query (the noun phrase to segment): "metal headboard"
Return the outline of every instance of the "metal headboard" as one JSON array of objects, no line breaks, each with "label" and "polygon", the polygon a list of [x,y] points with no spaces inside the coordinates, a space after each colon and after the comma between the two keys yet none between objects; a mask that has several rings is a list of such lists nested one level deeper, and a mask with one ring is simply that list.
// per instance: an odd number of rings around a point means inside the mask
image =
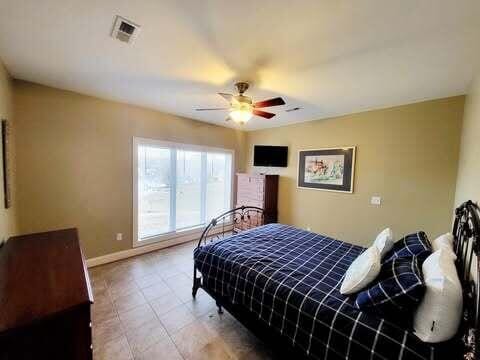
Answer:
[{"label": "metal headboard", "polygon": [[479,263],[480,247],[480,226],[479,209],[478,205],[471,201],[467,201],[458,207],[455,212],[455,218],[453,230],[455,251],[457,256],[457,269],[463,289],[464,299],[464,313],[460,333],[465,348],[464,355],[464,360],[472,360],[477,359],[479,344],[480,288],[480,268]]},{"label": "metal headboard", "polygon": [[250,206],[243,206],[227,211],[212,220],[211,221],[204,230],[198,242],[198,247],[209,242],[218,240],[235,233],[239,231],[262,225],[264,224],[264,213],[262,208]]},{"label": "metal headboard", "polygon": [[[210,242],[217,241],[240,231],[248,229],[265,224],[264,210],[262,208],[251,206],[243,206],[227,211],[213,219],[211,221],[204,230],[199,240],[197,247],[198,248]],[[195,297],[198,288],[202,287],[201,278],[197,273],[196,265],[194,265],[192,296]]]}]

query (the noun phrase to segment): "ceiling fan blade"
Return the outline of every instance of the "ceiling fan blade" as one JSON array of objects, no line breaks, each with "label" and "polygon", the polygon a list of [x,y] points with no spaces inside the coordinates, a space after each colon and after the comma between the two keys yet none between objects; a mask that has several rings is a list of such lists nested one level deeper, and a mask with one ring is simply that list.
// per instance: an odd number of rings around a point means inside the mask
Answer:
[{"label": "ceiling fan blade", "polygon": [[255,110],[254,108],[253,113],[255,115],[269,119],[275,116],[275,114],[259,110]]},{"label": "ceiling fan blade", "polygon": [[217,93],[225,99],[230,103],[231,103],[233,98],[234,98],[234,95],[233,94],[223,93]]},{"label": "ceiling fan blade", "polygon": [[194,110],[199,111],[206,111],[221,110],[229,110],[229,108],[199,108]]},{"label": "ceiling fan blade", "polygon": [[262,108],[274,106],[284,105],[285,103],[285,101],[280,97],[276,97],[278,98],[274,98],[258,102],[257,101],[254,105],[254,108]]}]

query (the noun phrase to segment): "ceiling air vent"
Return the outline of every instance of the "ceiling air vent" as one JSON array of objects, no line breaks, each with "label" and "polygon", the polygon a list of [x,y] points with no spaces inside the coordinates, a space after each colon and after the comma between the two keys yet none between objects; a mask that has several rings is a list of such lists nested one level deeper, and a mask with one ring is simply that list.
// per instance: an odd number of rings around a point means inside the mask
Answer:
[{"label": "ceiling air vent", "polygon": [[116,16],[111,36],[114,38],[126,43],[132,43],[137,36],[140,30],[140,26],[131,21],[124,18],[120,16]]}]

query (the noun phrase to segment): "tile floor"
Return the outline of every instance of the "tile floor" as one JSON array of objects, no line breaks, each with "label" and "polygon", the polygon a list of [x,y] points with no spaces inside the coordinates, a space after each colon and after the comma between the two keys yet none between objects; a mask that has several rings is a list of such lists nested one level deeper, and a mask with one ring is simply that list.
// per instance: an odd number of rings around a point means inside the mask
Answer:
[{"label": "tile floor", "polygon": [[113,360],[136,359],[140,360],[179,359],[272,359],[273,355],[266,347],[228,313],[218,314],[214,301],[200,289],[194,301],[191,295],[193,266],[192,255],[195,244],[189,243],[125,260],[89,269],[95,300],[92,309],[94,360]]}]

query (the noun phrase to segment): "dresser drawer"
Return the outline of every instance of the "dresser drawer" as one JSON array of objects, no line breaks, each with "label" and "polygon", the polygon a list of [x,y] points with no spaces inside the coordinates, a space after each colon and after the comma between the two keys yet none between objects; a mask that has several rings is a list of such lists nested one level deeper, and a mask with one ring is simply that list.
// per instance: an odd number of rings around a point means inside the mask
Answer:
[{"label": "dresser drawer", "polygon": [[77,308],[67,311],[52,318],[43,320],[40,322],[21,329],[10,335],[2,335],[0,338],[0,359],[11,360],[15,359],[28,360],[40,359],[57,360],[91,360],[93,356],[91,345],[92,339],[90,324],[90,305],[84,305]]},{"label": "dresser drawer", "polygon": [[241,199],[237,199],[237,207],[244,206],[251,206],[258,207],[263,209],[264,205],[264,202],[256,199],[248,198],[243,198]]},{"label": "dresser drawer", "polygon": [[240,202],[240,200],[248,199],[255,200],[263,202],[264,198],[264,196],[263,192],[255,191],[239,191],[237,194],[237,198]]},{"label": "dresser drawer", "polygon": [[251,192],[258,192],[259,190],[263,190],[264,184],[264,182],[260,179],[255,178],[241,177],[238,181],[238,188],[239,190],[243,190]]},{"label": "dresser drawer", "polygon": [[243,177],[239,177],[239,181],[237,191],[237,198],[239,202],[243,202],[245,200],[249,199],[263,202],[264,194],[264,182],[260,179],[253,177],[247,177],[241,176]]}]

